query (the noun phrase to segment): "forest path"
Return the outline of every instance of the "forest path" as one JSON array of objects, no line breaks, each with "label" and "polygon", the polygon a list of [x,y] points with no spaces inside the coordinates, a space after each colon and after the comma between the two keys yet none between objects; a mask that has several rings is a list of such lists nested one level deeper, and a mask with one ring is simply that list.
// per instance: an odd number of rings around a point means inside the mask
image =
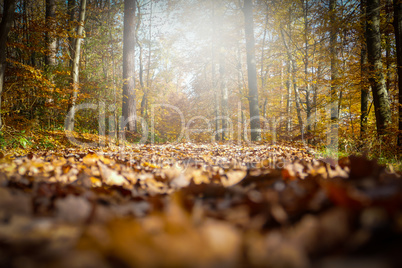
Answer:
[{"label": "forest path", "polygon": [[184,144],[138,145],[118,150],[102,149],[93,150],[69,149],[31,153],[20,157],[1,156],[0,161],[0,267],[246,267],[309,267],[313,265],[331,267],[342,264],[364,265],[368,263],[383,267],[401,265],[401,259],[398,252],[402,247],[402,184],[399,174],[387,171],[375,161],[353,156],[336,161],[318,161],[311,150],[284,145],[254,144]]}]

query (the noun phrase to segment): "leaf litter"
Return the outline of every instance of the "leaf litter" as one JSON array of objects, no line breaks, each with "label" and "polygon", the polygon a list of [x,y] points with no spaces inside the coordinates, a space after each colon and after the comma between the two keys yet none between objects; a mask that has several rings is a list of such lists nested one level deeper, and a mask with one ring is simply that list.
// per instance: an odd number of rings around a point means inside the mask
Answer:
[{"label": "leaf litter", "polygon": [[66,149],[59,151],[39,151],[16,157],[4,154],[0,159],[0,267],[349,267],[353,266],[378,267],[396,267],[402,265],[402,186],[400,175],[389,171],[375,161],[353,156],[339,160],[319,159],[308,149],[286,145],[252,144],[184,144],[138,145],[119,150],[103,149],[94,150]]}]

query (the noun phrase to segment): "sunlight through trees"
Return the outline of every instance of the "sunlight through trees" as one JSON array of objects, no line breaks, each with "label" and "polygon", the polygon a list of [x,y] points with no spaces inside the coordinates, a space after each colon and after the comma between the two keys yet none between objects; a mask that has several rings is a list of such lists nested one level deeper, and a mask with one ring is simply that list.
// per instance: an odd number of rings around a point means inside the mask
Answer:
[{"label": "sunlight through trees", "polygon": [[[65,127],[80,132],[99,132],[99,113],[105,120],[105,134],[115,138],[124,130],[135,140],[154,126],[153,138],[159,141],[176,141],[180,137],[193,141],[258,140],[298,140],[317,146],[332,144],[333,149],[363,150],[384,144],[397,144],[397,133],[402,127],[400,101],[401,92],[398,74],[400,62],[400,3],[383,0],[323,1],[310,0],[296,1],[248,0],[244,1],[224,0],[175,0],[171,1],[115,0],[62,1],[58,0],[17,0],[11,20],[6,8],[10,1],[4,1],[2,21],[10,19],[8,41],[1,50],[7,59],[2,93],[1,116],[5,125],[26,128],[56,129]],[[74,107],[81,104],[93,104],[106,109],[82,109],[75,112]],[[187,137],[183,136],[182,124],[192,133]],[[3,29],[1,39],[3,44],[8,32]],[[5,57],[2,64],[4,71]]]}]

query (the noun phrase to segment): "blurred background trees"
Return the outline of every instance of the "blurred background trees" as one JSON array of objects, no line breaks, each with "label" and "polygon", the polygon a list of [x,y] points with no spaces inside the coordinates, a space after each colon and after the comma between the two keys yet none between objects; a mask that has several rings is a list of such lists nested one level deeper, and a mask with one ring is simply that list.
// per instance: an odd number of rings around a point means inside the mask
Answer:
[{"label": "blurred background trees", "polygon": [[[155,126],[158,141],[174,140],[180,136],[180,115],[172,106],[179,108],[185,118],[188,129],[204,129],[191,132],[190,138],[200,141],[260,138],[249,131],[251,117],[260,114],[260,121],[251,121],[252,128],[261,128],[260,137],[265,140],[302,140],[314,145],[333,143],[348,151],[361,150],[381,144],[396,145],[401,112],[397,62],[400,38],[400,2],[385,0],[286,0],[282,1],[270,0],[173,0],[86,0],[84,23],[80,23],[81,0],[16,0],[7,46],[4,50],[7,58],[2,96],[1,116],[5,126],[20,128],[63,129],[67,113],[74,104],[91,103],[105,108],[78,110],[75,116],[75,131],[97,133],[99,110],[106,119],[106,132],[114,136],[121,123],[120,116],[128,117],[123,104],[127,93],[133,101],[130,105],[138,120],[126,130],[142,133],[142,122]],[[247,58],[247,27],[251,12],[253,27],[255,60]],[[72,74],[77,56],[79,60],[79,81],[75,84]],[[250,62],[255,66],[256,86],[250,85]],[[124,39],[131,48],[130,53],[124,53]],[[6,19],[5,5],[1,4],[2,20]],[[76,50],[77,40],[82,40],[82,50]],[[131,15],[127,17],[125,8],[129,3]],[[131,61],[131,68],[124,68],[124,61]],[[125,19],[129,20],[131,29],[128,34]],[[338,140],[332,140],[334,131]]]}]

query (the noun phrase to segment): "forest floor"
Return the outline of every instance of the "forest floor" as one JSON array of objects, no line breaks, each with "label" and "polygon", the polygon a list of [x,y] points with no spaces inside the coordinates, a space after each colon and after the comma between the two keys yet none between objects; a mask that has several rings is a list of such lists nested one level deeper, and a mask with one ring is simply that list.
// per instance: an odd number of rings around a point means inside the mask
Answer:
[{"label": "forest floor", "polygon": [[232,267],[402,267],[402,181],[400,173],[391,171],[373,160],[352,156],[338,160],[318,159],[312,150],[289,144],[193,144],[189,143],[127,146],[124,150],[110,147],[87,149],[62,147],[55,140],[48,142],[52,149],[28,151],[21,150],[19,156],[6,151],[0,154],[0,267]]}]

